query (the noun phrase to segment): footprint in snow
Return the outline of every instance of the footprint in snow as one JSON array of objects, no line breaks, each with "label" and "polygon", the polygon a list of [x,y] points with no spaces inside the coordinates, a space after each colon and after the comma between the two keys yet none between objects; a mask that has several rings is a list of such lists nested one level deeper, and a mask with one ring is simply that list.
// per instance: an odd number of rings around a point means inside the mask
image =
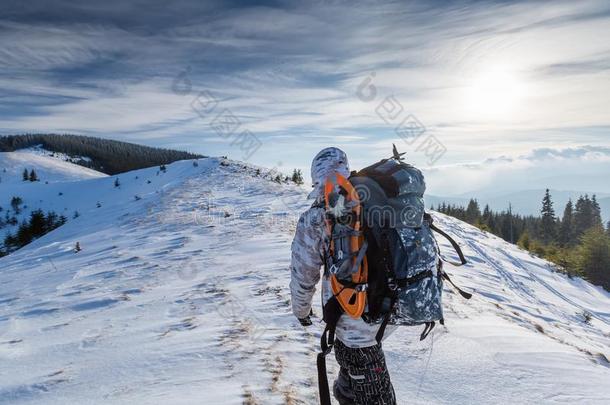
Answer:
[{"label": "footprint in snow", "polygon": [[97,343],[101,337],[101,330],[97,329],[91,329],[83,334],[80,345],[80,350],[89,350],[93,348]]},{"label": "footprint in snow", "polygon": [[180,321],[169,326],[164,332],[159,335],[159,338],[163,338],[168,336],[173,332],[182,332],[192,330],[199,326],[195,323],[197,318],[193,317],[189,317],[183,319]]}]

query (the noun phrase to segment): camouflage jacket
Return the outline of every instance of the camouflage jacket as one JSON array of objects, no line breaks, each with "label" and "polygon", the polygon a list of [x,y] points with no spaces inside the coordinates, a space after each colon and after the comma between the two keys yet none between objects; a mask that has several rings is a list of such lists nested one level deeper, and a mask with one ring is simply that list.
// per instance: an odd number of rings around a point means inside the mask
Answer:
[{"label": "camouflage jacket", "polygon": [[[324,263],[324,252],[328,242],[325,230],[324,215],[324,208],[314,206],[302,214],[298,222],[294,239],[292,243],[291,278],[290,286],[292,299],[292,308],[294,315],[298,318],[304,318],[310,313],[313,297],[315,293],[317,284],[321,277],[321,269]],[[354,319],[343,314],[338,323],[336,330],[336,337],[349,347],[358,348],[373,346],[377,343],[375,338],[380,325],[368,324],[361,319]],[[332,294],[328,278],[324,277],[322,281],[322,302],[324,305]],[[386,329],[385,337],[389,336],[394,328],[390,326]]]}]

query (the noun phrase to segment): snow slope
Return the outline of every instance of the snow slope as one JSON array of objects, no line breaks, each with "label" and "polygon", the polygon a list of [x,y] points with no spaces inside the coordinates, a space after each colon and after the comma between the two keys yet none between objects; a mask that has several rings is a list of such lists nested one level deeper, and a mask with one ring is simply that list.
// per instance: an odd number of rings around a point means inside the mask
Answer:
[{"label": "snow slope", "polygon": [[[51,153],[40,148],[31,148],[12,152],[0,152],[0,209],[3,220],[11,207],[10,203],[12,198],[16,196],[23,199],[23,208],[19,214],[10,211],[10,216],[14,216],[19,222],[27,218],[34,209],[54,210],[58,215],[62,214],[69,218],[79,208],[84,204],[88,204],[89,200],[83,201],[79,198],[73,198],[63,195],[64,190],[76,187],[75,182],[82,180],[104,178],[108,175],[75,164],[68,161],[65,155]],[[36,171],[39,182],[22,181],[22,175],[24,169]],[[0,248],[5,235],[14,231],[18,227],[0,224]]]},{"label": "snow slope", "polygon": [[22,173],[25,167],[29,170],[34,169],[43,184],[46,180],[50,183],[80,180],[82,179],[103,177],[107,175],[70,162],[67,156],[60,154],[48,152],[39,148],[30,148],[11,152],[0,152],[0,176],[2,180],[0,183],[0,187],[11,185],[20,185],[23,183],[22,178]]},{"label": "snow slope", "polygon": [[[216,159],[201,159],[195,167],[191,161],[175,162],[163,174],[152,168],[120,175],[121,188],[114,188],[114,178],[101,178],[61,184],[61,191],[79,204],[81,216],[17,252],[0,259],[0,403],[189,404],[312,404],[317,402],[316,352],[322,323],[303,329],[291,315],[288,292],[290,245],[298,213],[308,206],[303,189],[273,182],[256,173],[258,169]],[[399,403],[610,403],[610,294],[583,281],[552,272],[548,263],[455,219],[435,213],[437,224],[454,235],[463,247],[470,264],[461,268],[446,267],[457,284],[476,291],[470,302],[446,288],[446,328],[438,327],[428,339],[419,343],[420,328],[400,328],[383,343]],[[589,324],[579,314],[585,309],[593,315]],[[453,253],[445,240],[439,240],[448,257]],[[74,242],[79,241],[84,250],[73,253]],[[338,371],[332,359],[328,371]]]}]

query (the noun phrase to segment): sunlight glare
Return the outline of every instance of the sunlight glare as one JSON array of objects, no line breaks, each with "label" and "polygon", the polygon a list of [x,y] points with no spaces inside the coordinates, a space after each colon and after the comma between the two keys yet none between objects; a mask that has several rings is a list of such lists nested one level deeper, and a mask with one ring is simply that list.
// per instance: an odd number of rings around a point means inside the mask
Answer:
[{"label": "sunlight glare", "polygon": [[465,88],[465,106],[469,113],[482,115],[495,118],[510,118],[510,115],[514,113],[523,99],[525,88],[524,84],[517,74],[506,69],[496,68],[493,68],[482,71],[476,75]]}]

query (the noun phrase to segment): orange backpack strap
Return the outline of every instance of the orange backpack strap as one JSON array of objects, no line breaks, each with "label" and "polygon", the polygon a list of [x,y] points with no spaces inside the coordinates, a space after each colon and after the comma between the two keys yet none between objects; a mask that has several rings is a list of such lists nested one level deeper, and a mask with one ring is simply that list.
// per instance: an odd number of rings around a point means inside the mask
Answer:
[{"label": "orange backpack strap", "polygon": [[[368,272],[367,258],[365,254],[367,246],[365,239],[361,232],[361,204],[356,190],[348,179],[338,173],[333,173],[325,184],[324,193],[326,210],[333,211],[330,200],[332,194],[338,191],[345,199],[346,209],[351,210],[352,216],[348,227],[353,231],[349,237],[349,252],[341,252],[341,254],[348,253],[350,257],[352,270],[351,283],[342,283],[331,270],[330,281],[332,291],[344,312],[351,317],[356,319],[361,317],[366,306],[366,287]],[[329,255],[333,260],[335,245],[333,238],[332,218],[327,220],[327,229],[330,239],[330,248]]]}]

